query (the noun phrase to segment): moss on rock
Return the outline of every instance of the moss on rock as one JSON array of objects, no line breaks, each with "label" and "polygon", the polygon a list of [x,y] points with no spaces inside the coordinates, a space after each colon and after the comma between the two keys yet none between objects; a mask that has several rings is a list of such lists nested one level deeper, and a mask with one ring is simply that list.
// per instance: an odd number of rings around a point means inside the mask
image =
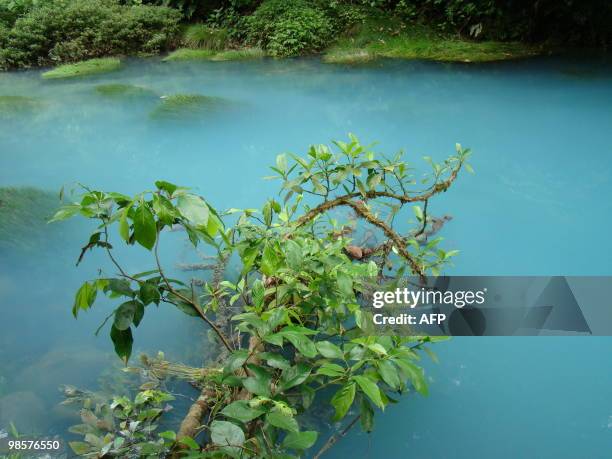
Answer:
[{"label": "moss on rock", "polygon": [[57,208],[59,203],[57,196],[53,193],[30,187],[2,187],[0,191],[0,250],[12,249],[25,250],[36,250],[47,240],[49,235],[54,234],[59,229],[53,225],[47,226],[47,222]]},{"label": "moss on rock", "polygon": [[24,113],[30,113],[43,107],[44,103],[40,100],[32,97],[8,95],[0,95],[0,118],[10,117],[17,114]]},{"label": "moss on rock", "polygon": [[174,94],[172,95],[162,96],[160,104],[151,112],[151,117],[158,119],[166,119],[190,117],[212,112],[217,111],[228,106],[228,101],[222,98],[202,95],[198,94]]},{"label": "moss on rock", "polygon": [[96,86],[95,91],[102,96],[109,98],[121,99],[128,98],[148,98],[157,97],[156,93],[152,90],[144,87],[128,84],[112,83],[114,84],[105,84]]},{"label": "moss on rock", "polygon": [[97,58],[71,64],[62,65],[43,73],[42,76],[45,79],[58,79],[79,77],[111,72],[120,69],[121,65],[120,59],[116,58]]}]

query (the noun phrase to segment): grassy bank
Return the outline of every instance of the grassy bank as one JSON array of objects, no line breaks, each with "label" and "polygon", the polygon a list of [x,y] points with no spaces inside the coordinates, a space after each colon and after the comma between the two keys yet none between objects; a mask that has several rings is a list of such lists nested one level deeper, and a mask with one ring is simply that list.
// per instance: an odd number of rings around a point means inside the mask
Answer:
[{"label": "grassy bank", "polygon": [[477,41],[470,41],[455,38],[438,33],[426,27],[417,25],[408,25],[392,20],[369,20],[358,26],[350,33],[340,39],[323,53],[323,60],[328,63],[351,64],[368,62],[380,57],[410,59],[428,59],[441,61],[464,62],[487,62],[529,57],[540,53],[541,49],[527,44],[511,42]]},{"label": "grassy bank", "polygon": [[45,79],[59,79],[79,77],[111,72],[120,69],[121,65],[121,61],[116,58],[100,58],[82,61],[72,64],[61,65],[49,71],[43,73],[42,76]]},{"label": "grassy bank", "polygon": [[218,51],[207,49],[200,49],[180,48],[173,52],[163,59],[165,62],[178,61],[203,60],[217,61],[240,60],[261,58],[265,56],[265,53],[259,48],[252,48],[230,49]]}]

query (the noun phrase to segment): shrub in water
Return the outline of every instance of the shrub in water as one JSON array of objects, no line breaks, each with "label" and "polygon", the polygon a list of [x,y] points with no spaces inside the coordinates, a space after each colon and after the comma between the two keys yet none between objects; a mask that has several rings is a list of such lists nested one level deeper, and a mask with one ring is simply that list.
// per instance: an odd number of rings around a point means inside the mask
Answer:
[{"label": "shrub in water", "polygon": [[103,56],[144,52],[149,53],[158,52],[168,47],[177,33],[180,14],[176,11],[168,8],[138,5],[134,6],[121,5],[115,0],[50,0],[39,4],[22,17],[18,18],[5,39],[5,44],[0,51],[0,67],[27,67],[52,63],[73,62]]},{"label": "shrub in water", "polygon": [[248,28],[247,38],[249,42],[260,46],[274,56],[292,56],[317,51],[324,47],[331,37],[333,30],[332,23],[323,10],[311,5],[303,0],[265,0],[252,16],[248,17],[247,30]]}]

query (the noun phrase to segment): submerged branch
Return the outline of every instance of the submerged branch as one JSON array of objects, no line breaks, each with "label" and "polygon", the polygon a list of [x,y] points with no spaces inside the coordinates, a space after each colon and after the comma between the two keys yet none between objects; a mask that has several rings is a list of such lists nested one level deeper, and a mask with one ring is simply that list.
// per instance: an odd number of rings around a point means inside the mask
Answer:
[{"label": "submerged branch", "polygon": [[332,447],[350,431],[354,426],[360,418],[360,415],[357,415],[342,431],[336,434],[332,435],[316,454],[312,459],[318,459],[328,450]]}]

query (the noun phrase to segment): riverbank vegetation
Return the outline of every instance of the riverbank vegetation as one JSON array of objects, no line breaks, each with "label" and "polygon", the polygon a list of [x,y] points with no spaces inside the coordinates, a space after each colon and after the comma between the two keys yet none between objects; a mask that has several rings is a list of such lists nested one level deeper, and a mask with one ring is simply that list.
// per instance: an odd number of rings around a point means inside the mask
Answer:
[{"label": "riverbank vegetation", "polygon": [[[126,55],[155,54],[178,48],[215,51],[225,59],[242,58],[248,53],[241,49],[261,49],[271,57],[287,57],[324,52],[326,62],[363,62],[379,57],[418,58],[476,62],[524,57],[548,50],[572,46],[607,47],[611,41],[612,4],[604,0],[525,2],[492,2],[488,0],[262,0],[154,0],[134,2],[126,0],[0,0],[0,68],[7,69],[70,63],[93,58]],[[181,58],[201,58],[206,54],[182,51]]]},{"label": "riverbank vegetation", "polygon": [[[128,364],[137,332],[156,305],[169,305],[197,319],[211,333],[214,358],[200,369],[144,357],[142,363],[152,381],[141,392],[106,405],[90,403],[81,413],[84,424],[74,431],[85,436],[85,441],[71,445],[76,453],[112,457],[298,457],[318,443],[315,458],[319,458],[359,422],[366,433],[374,429],[374,417],[407,392],[428,395],[427,380],[418,362],[421,352],[433,355],[428,345],[441,338],[422,336],[376,336],[369,305],[374,290],[406,285],[408,275],[423,280],[426,274],[439,274],[457,252],[441,249],[439,237],[423,240],[429,226],[428,203],[453,185],[463,168],[468,169],[469,151],[457,144],[455,153],[439,164],[427,159],[429,173],[416,173],[400,154],[382,157],[351,135],[347,142],[335,141],[335,148],[314,144],[303,156],[280,154],[272,170],[281,190],[280,200],[270,199],[259,209],[232,209],[222,212],[188,189],[160,180],[153,190],[131,195],[85,189],[57,212],[53,222],[77,215],[96,221],[96,229],[87,239],[78,261],[91,250],[106,252],[114,270],[87,281],[77,291],[72,311],[75,317],[93,307],[97,297],[106,295],[117,304],[97,331],[107,330],[117,355]],[[180,231],[210,261],[199,268],[203,274],[190,280],[170,278],[160,256],[160,247],[168,231]],[[168,375],[188,380],[201,391],[187,412],[177,431],[157,431],[167,398],[156,385]],[[138,245],[151,253],[151,269],[140,273],[129,272],[116,258],[113,251],[121,245]],[[322,423],[328,417],[342,427],[334,434]],[[200,351],[211,356],[210,349]]]},{"label": "riverbank vegetation", "polygon": [[59,66],[42,74],[43,79],[59,79],[93,75],[101,73],[106,73],[118,70],[121,68],[121,63],[120,59],[114,58],[98,58],[79,62],[72,64],[67,64]]}]

